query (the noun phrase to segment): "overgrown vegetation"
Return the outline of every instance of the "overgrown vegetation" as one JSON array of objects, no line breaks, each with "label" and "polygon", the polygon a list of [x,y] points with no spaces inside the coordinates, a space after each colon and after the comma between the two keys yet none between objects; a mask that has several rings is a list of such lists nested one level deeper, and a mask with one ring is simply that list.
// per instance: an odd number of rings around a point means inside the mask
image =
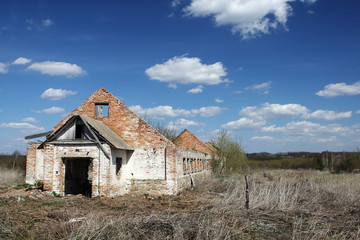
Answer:
[{"label": "overgrown vegetation", "polygon": [[25,199],[19,202],[17,195],[10,192],[0,193],[0,239],[160,239],[315,239],[360,239],[360,198],[360,177],[354,174],[331,174],[325,171],[301,170],[267,170],[265,171],[248,172],[250,185],[250,210],[245,210],[245,184],[243,175],[235,174],[219,179],[208,180],[199,184],[193,191],[184,191],[180,196],[164,196],[157,198],[141,196],[125,196],[112,199],[106,198],[87,199],[77,196],[58,198],[48,195],[21,196]]},{"label": "overgrown vegetation", "polygon": [[211,145],[215,148],[215,153],[212,158],[212,168],[215,173],[220,174],[235,172],[240,170],[247,164],[246,159],[246,155],[240,142],[232,138],[230,134],[226,130],[222,130],[217,137],[211,141]]},{"label": "overgrown vegetation", "polygon": [[1,154],[0,157],[0,188],[4,188],[11,187],[24,184],[25,178],[26,158],[25,156],[20,154],[20,152],[16,150],[11,155],[9,154]]}]

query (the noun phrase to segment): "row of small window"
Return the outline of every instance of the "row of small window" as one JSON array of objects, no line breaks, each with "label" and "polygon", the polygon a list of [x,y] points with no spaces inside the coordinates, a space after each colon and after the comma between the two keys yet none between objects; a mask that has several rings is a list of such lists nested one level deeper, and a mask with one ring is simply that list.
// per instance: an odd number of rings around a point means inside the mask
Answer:
[{"label": "row of small window", "polygon": [[206,159],[185,158],[184,158],[183,159],[183,173],[184,175],[210,169],[211,167],[211,165],[210,160]]}]

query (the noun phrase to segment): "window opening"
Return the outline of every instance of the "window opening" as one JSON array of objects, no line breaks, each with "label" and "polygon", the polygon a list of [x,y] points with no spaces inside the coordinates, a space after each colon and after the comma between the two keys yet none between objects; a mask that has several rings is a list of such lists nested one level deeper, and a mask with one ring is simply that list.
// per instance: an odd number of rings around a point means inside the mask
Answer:
[{"label": "window opening", "polygon": [[104,118],[108,117],[109,108],[109,104],[107,103],[95,103],[95,117],[98,118]]},{"label": "window opening", "polygon": [[122,158],[116,158],[116,176],[120,176],[121,172],[122,162]]},{"label": "window opening", "polygon": [[75,127],[75,139],[83,139],[83,125],[79,124],[76,124]]}]

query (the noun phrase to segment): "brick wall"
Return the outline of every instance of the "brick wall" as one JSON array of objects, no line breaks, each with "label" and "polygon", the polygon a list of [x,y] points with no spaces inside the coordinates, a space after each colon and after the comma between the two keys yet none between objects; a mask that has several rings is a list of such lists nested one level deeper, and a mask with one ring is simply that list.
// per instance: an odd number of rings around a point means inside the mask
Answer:
[{"label": "brick wall", "polygon": [[186,129],[174,140],[174,144],[179,147],[183,149],[194,150],[200,151],[211,155],[212,153],[208,146],[201,141],[193,134],[188,130]]}]

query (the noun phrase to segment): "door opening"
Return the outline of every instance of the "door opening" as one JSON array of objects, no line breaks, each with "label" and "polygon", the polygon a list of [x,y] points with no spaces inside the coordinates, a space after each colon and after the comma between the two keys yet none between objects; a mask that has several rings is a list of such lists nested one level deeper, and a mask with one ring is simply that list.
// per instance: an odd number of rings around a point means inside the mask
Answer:
[{"label": "door opening", "polygon": [[67,158],[63,159],[65,166],[65,194],[73,194],[71,195],[81,194],[87,197],[91,197],[92,183],[92,175],[91,158]]}]

